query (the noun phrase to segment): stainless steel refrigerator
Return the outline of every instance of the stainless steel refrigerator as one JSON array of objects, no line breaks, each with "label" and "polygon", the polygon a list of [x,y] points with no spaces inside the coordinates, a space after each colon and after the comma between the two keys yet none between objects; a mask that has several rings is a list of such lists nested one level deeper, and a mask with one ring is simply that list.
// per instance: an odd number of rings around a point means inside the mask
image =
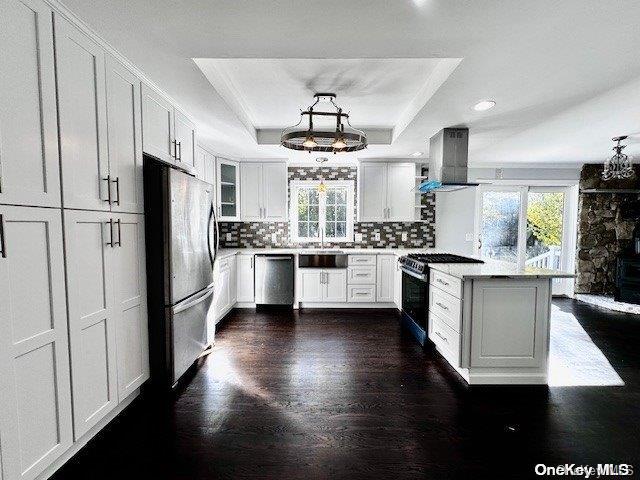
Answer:
[{"label": "stainless steel refrigerator", "polygon": [[188,173],[153,158],[144,156],[144,180],[147,269],[151,380],[152,386],[159,390],[170,391],[197,360],[207,345],[207,313],[211,304],[214,291],[213,270],[218,244],[218,232],[214,204],[214,191],[213,186],[196,178]]}]

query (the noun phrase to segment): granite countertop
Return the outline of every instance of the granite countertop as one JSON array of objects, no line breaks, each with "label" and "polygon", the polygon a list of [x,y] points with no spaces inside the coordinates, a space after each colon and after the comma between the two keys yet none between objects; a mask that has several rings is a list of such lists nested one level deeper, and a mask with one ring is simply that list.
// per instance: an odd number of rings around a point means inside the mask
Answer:
[{"label": "granite countertop", "polygon": [[461,279],[484,278],[500,277],[507,278],[574,278],[575,275],[567,272],[556,270],[526,266],[521,268],[514,264],[506,262],[485,259],[483,264],[444,264],[440,263],[428,264],[431,269],[442,272]]},{"label": "granite countertop", "polygon": [[[506,262],[486,259],[484,264],[434,263],[428,264],[431,269],[443,272],[455,277],[463,279],[500,277],[505,278],[575,278],[574,274],[557,270],[545,269],[534,267],[519,268],[516,264]],[[219,250],[217,259],[224,259],[239,253],[248,254],[291,254],[312,253],[319,250],[325,251],[330,250],[336,250],[342,253],[351,254],[392,254],[399,256],[415,253],[443,253],[436,249],[412,248],[328,248],[324,249],[316,248],[224,248]]]}]

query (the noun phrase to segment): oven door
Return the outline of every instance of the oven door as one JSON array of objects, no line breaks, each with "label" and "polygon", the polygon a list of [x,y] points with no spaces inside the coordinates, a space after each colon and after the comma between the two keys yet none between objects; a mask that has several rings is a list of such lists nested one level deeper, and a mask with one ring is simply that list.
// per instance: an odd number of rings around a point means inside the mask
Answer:
[{"label": "oven door", "polygon": [[428,304],[428,274],[419,278],[417,276],[402,269],[402,310],[407,315],[421,328],[426,332],[427,328]]}]

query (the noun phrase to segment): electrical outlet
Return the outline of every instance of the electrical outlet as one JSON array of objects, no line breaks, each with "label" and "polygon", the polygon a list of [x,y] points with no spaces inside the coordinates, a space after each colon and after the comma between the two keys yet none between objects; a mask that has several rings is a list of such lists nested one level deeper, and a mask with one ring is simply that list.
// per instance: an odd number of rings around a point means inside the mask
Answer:
[{"label": "electrical outlet", "polygon": [[407,241],[408,239],[408,234],[406,232],[402,232],[401,237],[402,241]]},{"label": "electrical outlet", "polygon": [[232,234],[227,232],[225,237],[226,241],[231,241],[232,239]]},{"label": "electrical outlet", "polygon": [[363,240],[363,234],[361,233],[355,233],[354,236],[354,241],[357,242],[362,242]]},{"label": "electrical outlet", "polygon": [[504,173],[502,168],[496,168],[495,171],[495,179],[503,179],[503,177]]},{"label": "electrical outlet", "polygon": [[277,241],[277,235],[276,233],[272,233],[271,235],[271,239],[272,243],[276,243]]},{"label": "electrical outlet", "polygon": [[373,240],[376,241],[380,241],[380,234],[379,232],[375,232],[373,235]]},{"label": "electrical outlet", "polygon": [[474,239],[474,234],[472,233],[466,233],[465,236],[465,241],[473,241]]}]

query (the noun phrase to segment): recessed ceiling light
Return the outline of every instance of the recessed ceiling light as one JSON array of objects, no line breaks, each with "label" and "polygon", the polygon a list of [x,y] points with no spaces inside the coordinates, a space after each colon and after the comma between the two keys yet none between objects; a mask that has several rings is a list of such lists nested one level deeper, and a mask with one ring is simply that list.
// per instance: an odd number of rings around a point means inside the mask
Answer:
[{"label": "recessed ceiling light", "polygon": [[483,100],[474,105],[474,110],[479,111],[483,111],[488,110],[492,108],[496,105],[496,102],[492,100]]},{"label": "recessed ceiling light", "polygon": [[423,155],[423,152],[418,151],[408,154],[413,157],[418,157]]}]

